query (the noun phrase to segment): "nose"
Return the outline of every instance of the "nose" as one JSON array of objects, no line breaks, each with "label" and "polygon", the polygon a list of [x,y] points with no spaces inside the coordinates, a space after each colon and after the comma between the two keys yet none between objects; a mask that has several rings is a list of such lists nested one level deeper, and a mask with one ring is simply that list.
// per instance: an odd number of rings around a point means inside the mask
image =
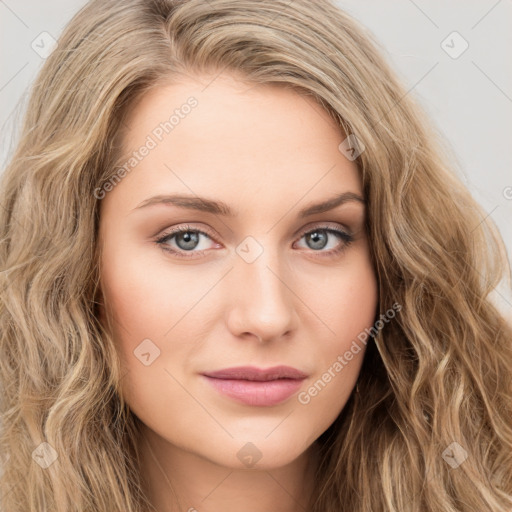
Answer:
[{"label": "nose", "polygon": [[281,264],[278,254],[270,251],[267,247],[255,261],[249,262],[237,256],[235,260],[234,268],[230,274],[230,281],[226,284],[229,290],[230,304],[227,321],[229,330],[234,336],[248,338],[252,336],[264,342],[280,339],[291,334],[297,326],[296,296],[293,292],[294,287],[289,275]]}]

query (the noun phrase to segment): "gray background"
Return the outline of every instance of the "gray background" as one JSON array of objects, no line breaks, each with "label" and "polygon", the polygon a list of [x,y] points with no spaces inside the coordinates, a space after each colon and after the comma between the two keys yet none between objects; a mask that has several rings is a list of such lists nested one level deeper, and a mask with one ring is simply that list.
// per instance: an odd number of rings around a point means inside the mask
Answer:
[{"label": "gray background", "polygon": [[[498,226],[507,245],[509,257],[512,253],[512,70],[512,60],[507,49],[512,48],[512,0],[386,0],[338,0],[338,4],[371,30],[411,94],[418,99],[430,115],[433,123],[453,147],[453,162],[460,177]],[[0,170],[4,166],[15,142],[15,134],[27,97],[27,88],[34,79],[44,60],[31,46],[45,31],[57,39],[66,23],[85,2],[78,0],[49,0],[42,2],[31,0],[0,0]],[[496,303],[508,316],[512,316],[512,294],[502,286],[495,292]],[[464,40],[450,35],[456,30],[469,46],[460,56],[453,58],[463,48]]]}]

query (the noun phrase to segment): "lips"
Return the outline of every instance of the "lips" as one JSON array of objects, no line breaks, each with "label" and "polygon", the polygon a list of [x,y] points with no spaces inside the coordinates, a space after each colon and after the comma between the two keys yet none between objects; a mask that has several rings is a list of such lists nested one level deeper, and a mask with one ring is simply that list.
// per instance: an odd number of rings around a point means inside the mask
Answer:
[{"label": "lips", "polygon": [[303,379],[307,377],[307,374],[288,366],[277,366],[266,369],[261,369],[249,366],[242,367],[237,367],[204,373],[208,377],[224,379],[246,380],[255,381],[267,381],[286,378],[291,379]]},{"label": "lips", "polygon": [[277,366],[265,369],[248,366],[244,366],[203,373],[203,377],[220,393],[246,405],[257,406],[269,406],[276,405],[286,400],[300,388],[307,374],[295,368],[287,366]]}]

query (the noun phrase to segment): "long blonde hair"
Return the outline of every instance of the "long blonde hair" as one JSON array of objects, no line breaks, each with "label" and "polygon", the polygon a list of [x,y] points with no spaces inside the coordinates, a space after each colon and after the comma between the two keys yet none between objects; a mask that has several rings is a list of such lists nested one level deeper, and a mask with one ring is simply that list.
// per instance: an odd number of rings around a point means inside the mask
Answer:
[{"label": "long blonde hair", "polygon": [[[116,136],[133,101],[150,88],[194,72],[230,72],[253,84],[278,84],[311,96],[335,119],[344,134],[354,134],[365,149],[356,160],[369,206],[368,231],[379,288],[379,314],[398,302],[401,313],[369,342],[357,388],[336,421],[320,438],[323,454],[310,511],[399,512],[511,511],[512,505],[512,329],[493,302],[490,295],[504,276],[510,278],[510,266],[499,232],[455,175],[438,134],[425,120],[425,115],[393,73],[369,32],[327,0],[92,0],[71,20],[33,85],[19,141],[1,179],[0,237],[1,287],[0,316],[1,508],[7,512],[141,512],[152,508],[142,490],[138,465],[139,423],[119,394],[122,376],[112,337],[98,322],[98,255],[96,241],[100,201],[93,192],[115,174],[120,155]],[[443,453],[466,453],[465,459],[455,468]]]}]

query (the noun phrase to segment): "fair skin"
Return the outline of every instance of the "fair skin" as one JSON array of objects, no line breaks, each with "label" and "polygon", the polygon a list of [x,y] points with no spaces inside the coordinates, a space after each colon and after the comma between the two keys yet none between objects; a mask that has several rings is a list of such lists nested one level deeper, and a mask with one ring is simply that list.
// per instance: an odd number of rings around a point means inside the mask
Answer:
[{"label": "fair skin", "polygon": [[[306,509],[313,487],[313,475],[318,461],[316,440],[336,419],[353,391],[365,353],[364,346],[331,381],[306,404],[298,400],[350,346],[360,332],[373,325],[377,304],[377,285],[365,229],[365,204],[351,199],[330,210],[300,217],[300,210],[348,191],[364,199],[358,169],[337,147],[345,138],[334,122],[312,99],[277,86],[252,86],[241,82],[227,73],[213,80],[207,76],[186,79],[150,90],[130,110],[122,143],[127,154],[141,147],[153,130],[192,95],[199,103],[100,202],[101,291],[125,373],[121,390],[132,411],[145,424],[141,443],[141,473],[149,499],[159,512],[194,511],[293,512]],[[243,404],[215,389],[201,373],[238,366],[272,367],[286,364],[307,374],[296,392],[276,405]],[[223,202],[236,213],[233,217],[160,203],[138,208],[148,197],[180,193]],[[155,242],[177,226],[191,226],[188,237],[179,234],[159,244]],[[159,356],[146,366],[134,353],[145,339],[146,361],[160,350]],[[351,234],[351,244],[326,228]],[[166,252],[163,247],[171,248],[189,258]],[[258,459],[251,467],[243,455]],[[245,254],[260,255],[249,262]]]}]

